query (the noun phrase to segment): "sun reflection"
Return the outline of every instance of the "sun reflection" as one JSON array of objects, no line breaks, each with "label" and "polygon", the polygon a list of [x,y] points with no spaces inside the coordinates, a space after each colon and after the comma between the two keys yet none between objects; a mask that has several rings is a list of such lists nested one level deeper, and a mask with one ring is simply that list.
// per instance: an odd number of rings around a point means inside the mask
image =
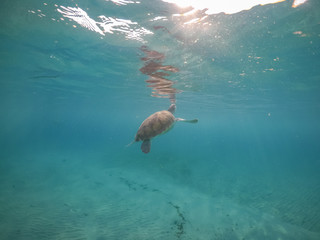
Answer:
[{"label": "sun reflection", "polygon": [[125,5],[133,3],[138,3],[140,2],[136,2],[128,0],[105,0],[107,1],[111,1],[117,5]]},{"label": "sun reflection", "polygon": [[[102,35],[101,39],[108,34],[119,34],[124,36],[126,40],[130,39],[137,40],[145,44],[147,43],[144,36],[153,34],[152,30],[157,30],[161,29],[171,34],[176,31],[172,31],[162,24],[163,22],[172,20],[179,23],[183,28],[185,24],[193,26],[199,24],[206,29],[215,24],[219,26],[220,22],[214,23],[208,20],[208,16],[211,14],[223,13],[227,14],[231,14],[250,9],[258,5],[273,4],[286,1],[288,0],[227,0],[223,1],[214,0],[210,1],[206,0],[161,0],[164,2],[175,4],[183,8],[178,14],[174,14],[171,16],[154,16],[150,13],[146,14],[153,17],[148,21],[152,22],[156,22],[157,25],[147,26],[154,29],[149,30],[141,26],[138,22],[127,19],[101,15],[102,16],[91,16],[76,4],[72,7],[68,6],[60,6],[54,3],[53,5],[57,12],[61,14],[60,17],[56,16],[50,18],[52,21],[69,23],[74,28],[81,26]],[[131,4],[142,4],[138,1],[132,0],[103,0],[121,6]],[[39,9],[28,10],[29,13],[37,15],[41,18],[49,17],[46,11]],[[307,2],[307,0],[293,0],[292,7],[295,8]],[[293,33],[294,34],[303,37],[307,35],[298,31]],[[42,4],[47,8],[51,4],[45,3]],[[198,39],[193,39],[194,43],[198,41]],[[216,34],[215,38],[219,38],[220,36]]]},{"label": "sun reflection", "polygon": [[[209,15],[212,14],[224,13],[229,14],[233,14],[244,10],[248,10],[255,6],[260,5],[273,4],[285,1],[287,0],[240,0],[242,1],[236,0],[223,0],[225,1],[217,0],[210,0],[212,1],[204,0],[162,0],[162,1],[175,4],[182,8],[191,7],[195,10],[205,10],[205,13]],[[308,0],[294,0],[292,7],[296,7],[306,2]],[[191,10],[189,13],[190,14],[194,13]]]},{"label": "sun reflection", "polygon": [[[68,18],[76,22],[80,25],[90,30],[98,33],[104,36],[107,34],[114,34],[115,32],[124,34],[126,39],[132,39],[144,42],[143,36],[150,34],[154,34],[152,32],[142,27],[139,27],[139,24],[130,20],[117,18],[107,17],[103,15],[99,16],[100,21],[96,21],[88,16],[88,14],[82,9],[78,7],[69,7],[61,6],[57,8],[57,11],[63,15],[63,17]],[[60,18],[61,21],[64,21],[64,18]],[[74,24],[73,27],[77,27]]]},{"label": "sun reflection", "polygon": [[71,7],[66,7],[62,6],[56,10],[59,12],[65,17],[69,18],[73,20],[84,27],[90,30],[100,33],[101,35],[105,35],[103,31],[99,28],[96,21],[90,18],[86,12],[80,8],[78,6],[77,8]]},{"label": "sun reflection", "polygon": [[296,31],[292,33],[295,35],[297,35],[301,37],[306,37],[307,35],[301,31]]},{"label": "sun reflection", "polygon": [[295,8],[301,5],[307,1],[308,0],[295,0],[292,6],[294,8]]}]

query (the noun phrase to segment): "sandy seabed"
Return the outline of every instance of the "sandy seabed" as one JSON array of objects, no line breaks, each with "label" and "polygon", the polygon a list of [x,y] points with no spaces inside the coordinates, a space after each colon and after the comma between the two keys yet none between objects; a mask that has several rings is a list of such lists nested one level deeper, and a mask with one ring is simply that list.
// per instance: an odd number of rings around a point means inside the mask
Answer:
[{"label": "sandy seabed", "polygon": [[151,174],[146,171],[121,167],[114,167],[102,166],[94,161],[84,164],[88,157],[55,155],[30,157],[29,165],[21,168],[21,162],[11,159],[9,164],[1,166],[3,172],[0,184],[0,225],[1,239],[31,240],[38,239],[48,240],[53,239],[92,239],[96,240],[123,239],[239,239],[298,239],[320,239],[320,234],[312,232],[298,226],[286,223],[276,217],[245,205],[240,205],[228,197],[215,197],[209,196],[193,188],[173,182],[171,178],[158,174]]}]

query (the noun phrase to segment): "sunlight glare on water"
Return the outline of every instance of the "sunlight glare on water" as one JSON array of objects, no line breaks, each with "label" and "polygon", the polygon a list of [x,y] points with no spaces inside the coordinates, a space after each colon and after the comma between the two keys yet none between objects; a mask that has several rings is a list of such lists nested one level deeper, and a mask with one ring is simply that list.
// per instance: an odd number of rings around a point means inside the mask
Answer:
[{"label": "sunlight glare on water", "polygon": [[[176,4],[181,7],[185,8],[190,6],[194,8],[194,9],[203,10],[208,14],[215,14],[223,12],[224,13],[229,14],[233,14],[244,10],[248,10],[255,6],[282,2],[287,0],[244,0],[240,1],[236,0],[227,0],[223,1],[215,0],[210,1],[204,0],[162,0],[162,1]],[[296,7],[302,4],[308,0],[295,0],[292,7]]]}]

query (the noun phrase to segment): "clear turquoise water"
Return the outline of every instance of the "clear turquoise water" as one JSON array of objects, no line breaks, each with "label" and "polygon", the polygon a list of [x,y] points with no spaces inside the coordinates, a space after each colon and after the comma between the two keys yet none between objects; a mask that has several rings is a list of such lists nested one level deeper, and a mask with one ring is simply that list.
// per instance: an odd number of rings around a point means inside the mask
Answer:
[{"label": "clear turquoise water", "polygon": [[[110,1],[16,1],[2,2],[0,18],[0,101],[2,112],[0,122],[0,239],[224,239],[320,239],[320,125],[320,10],[318,1],[310,0],[297,8],[292,8],[290,1],[262,6],[230,15],[223,14],[209,15],[202,21],[187,26],[185,17],[171,16],[182,10],[174,5],[155,0],[118,6]],[[150,77],[139,70],[146,64],[141,46],[165,55],[160,64],[179,68],[178,72],[165,71],[177,92],[175,96],[177,108],[176,116],[189,119],[198,118],[198,124],[177,123],[171,131],[153,140],[151,151],[148,155],[141,152],[139,143],[126,147],[132,140],[141,122],[152,113],[170,107],[169,98],[152,97],[152,90],[145,81]],[[86,28],[61,13],[66,10],[60,6],[82,8],[94,21],[102,23],[101,16],[133,21],[121,27],[114,26],[113,33],[101,33]],[[137,34],[143,32],[142,28],[153,33]],[[103,30],[102,25],[97,24],[97,29]],[[160,20],[149,21],[161,16]]]}]

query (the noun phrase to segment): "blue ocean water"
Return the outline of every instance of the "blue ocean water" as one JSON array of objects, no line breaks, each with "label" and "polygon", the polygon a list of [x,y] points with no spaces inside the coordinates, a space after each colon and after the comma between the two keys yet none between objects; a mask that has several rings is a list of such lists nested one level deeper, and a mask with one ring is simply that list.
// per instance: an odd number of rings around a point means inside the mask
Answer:
[{"label": "blue ocean water", "polygon": [[[200,9],[189,7],[183,8],[167,1],[155,0],[34,1],[2,1],[0,19],[0,101],[2,112],[0,122],[0,239],[92,239],[96,240],[125,239],[320,239],[320,174],[320,7],[317,0],[309,0],[296,7],[289,1],[257,6],[233,13],[212,13],[216,6]],[[141,123],[154,112],[168,109],[171,103],[176,103],[175,117],[200,120],[197,124],[177,122],[171,131],[153,139],[150,154],[141,153],[140,142],[127,147],[132,142]]]}]

